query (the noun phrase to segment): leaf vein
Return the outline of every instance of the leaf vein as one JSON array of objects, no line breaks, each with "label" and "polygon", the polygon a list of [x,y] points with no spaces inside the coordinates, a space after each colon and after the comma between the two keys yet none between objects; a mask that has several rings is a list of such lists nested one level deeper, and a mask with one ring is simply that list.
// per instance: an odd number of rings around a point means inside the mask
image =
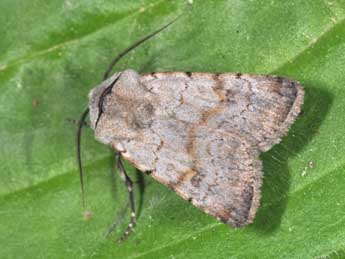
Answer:
[{"label": "leaf vein", "polygon": [[33,59],[43,56],[52,52],[56,50],[72,44],[97,33],[98,33],[103,30],[112,26],[121,20],[124,19],[134,16],[138,14],[141,14],[146,11],[153,8],[161,3],[167,1],[165,0],[161,0],[153,4],[148,5],[142,12],[142,7],[136,10],[131,14],[127,16],[122,17],[114,22],[112,22],[98,28],[98,29],[83,35],[82,36],[65,41],[52,46],[46,49],[41,50],[31,54],[28,54],[15,60],[10,62],[7,64],[0,64],[0,72],[6,71],[8,69],[17,65],[21,65],[29,62]]},{"label": "leaf vein", "polygon": [[344,18],[336,22],[331,22],[326,25],[324,31],[315,39],[311,41],[310,42],[306,47],[299,52],[288,60],[286,61],[270,72],[270,74],[274,74],[276,73],[283,68],[294,63],[305,53],[310,49],[317,45],[321,40],[322,39],[328,35],[334,28],[343,24],[345,20]]}]

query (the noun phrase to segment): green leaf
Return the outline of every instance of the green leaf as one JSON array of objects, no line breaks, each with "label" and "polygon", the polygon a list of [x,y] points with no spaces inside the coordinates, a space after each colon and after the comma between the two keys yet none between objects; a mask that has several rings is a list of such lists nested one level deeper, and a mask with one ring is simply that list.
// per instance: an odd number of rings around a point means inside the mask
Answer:
[{"label": "green leaf", "polygon": [[[136,1],[84,1],[2,0],[0,4],[0,120],[0,175],[0,244],[1,258],[73,258],[86,257],[109,258],[344,258],[345,242],[345,116],[345,0],[322,0],[193,1],[144,0]],[[85,129],[82,154],[85,167],[88,208],[93,212],[93,219],[86,221],[82,216],[80,189],[75,156],[75,125],[70,121],[78,118],[87,104],[87,93],[99,82],[112,57],[133,42],[170,21],[181,13],[185,13],[174,25],[128,55],[117,65],[116,70],[131,68],[141,72],[173,70],[178,71],[237,72],[275,74],[299,80],[306,90],[303,113],[280,144],[261,156],[264,164],[264,183],[260,209],[253,225],[240,229],[232,229],[208,216],[181,199],[173,192],[127,165],[131,175],[136,179],[136,202],[140,210],[137,226],[126,242],[120,245],[114,242],[126,227],[127,217],[108,238],[104,234],[113,221],[116,214],[127,202],[126,190],[113,167],[112,151],[94,140],[92,130]]]}]

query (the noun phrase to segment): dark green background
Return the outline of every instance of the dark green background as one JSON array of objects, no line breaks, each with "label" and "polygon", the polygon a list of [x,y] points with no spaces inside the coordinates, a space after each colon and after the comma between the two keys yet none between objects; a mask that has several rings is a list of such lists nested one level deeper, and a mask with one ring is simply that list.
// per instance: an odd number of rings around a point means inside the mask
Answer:
[{"label": "dark green background", "polygon": [[[0,0],[0,251],[1,258],[255,258],[334,258],[343,258],[345,254],[345,72],[345,0],[316,0],[196,1],[190,6],[184,1],[153,0],[131,1],[90,1]],[[113,56],[136,40],[165,24],[181,13],[186,14],[171,27],[127,56],[117,65],[116,70],[131,68],[141,72],[173,70],[189,71],[261,73],[285,76],[301,81],[306,93],[303,113],[281,143],[262,156],[265,175],[261,205],[253,225],[236,230],[217,222],[148,177],[137,173],[130,166],[131,174],[138,182],[135,187],[136,201],[140,208],[140,214],[135,231],[124,244],[119,245],[114,242],[125,226],[127,219],[108,239],[103,235],[117,213],[126,203],[126,190],[113,168],[112,153],[108,148],[96,142],[90,129],[86,129],[83,141],[88,207],[95,214],[91,221],[83,221],[75,152],[75,127],[68,119],[77,119],[87,103],[87,95],[91,88],[100,82],[104,71]],[[314,165],[313,169],[308,167],[310,160]]]}]

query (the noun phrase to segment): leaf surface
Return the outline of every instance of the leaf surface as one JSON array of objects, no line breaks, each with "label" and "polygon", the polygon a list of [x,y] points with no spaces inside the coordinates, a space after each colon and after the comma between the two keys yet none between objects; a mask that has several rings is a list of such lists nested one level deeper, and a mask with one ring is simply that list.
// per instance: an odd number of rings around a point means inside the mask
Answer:
[{"label": "leaf surface", "polygon": [[[0,234],[1,258],[78,258],[82,257],[113,258],[343,258],[345,246],[345,116],[345,0],[267,1],[194,1],[191,5],[184,1],[151,0],[129,1],[83,1],[3,0],[0,4],[0,119],[0,175]],[[268,152],[261,155],[264,165],[264,183],[260,209],[253,225],[240,229],[232,229],[214,220],[178,197],[173,192],[127,165],[130,174],[136,181],[136,200],[140,213],[135,231],[124,244],[119,245],[114,242],[127,224],[126,218],[110,237],[103,235],[113,221],[117,211],[127,204],[126,190],[113,167],[112,151],[96,142],[90,129],[85,129],[82,155],[85,166],[88,207],[93,213],[93,218],[86,222],[82,216],[79,182],[75,157],[75,126],[72,120],[77,120],[87,104],[87,94],[99,82],[112,57],[138,39],[172,20],[181,13],[185,13],[175,24],[125,57],[115,68],[120,71],[130,67],[141,72],[164,71],[237,72],[281,75],[299,80],[306,90],[303,112],[283,141]]]}]

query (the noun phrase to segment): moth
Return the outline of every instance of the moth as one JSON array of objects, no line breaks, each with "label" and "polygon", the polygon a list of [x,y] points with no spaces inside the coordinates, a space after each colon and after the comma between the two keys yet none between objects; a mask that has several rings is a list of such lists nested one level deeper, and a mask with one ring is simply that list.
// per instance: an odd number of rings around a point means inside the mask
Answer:
[{"label": "moth", "polygon": [[78,155],[82,184],[82,172],[80,154],[80,133],[84,120],[89,112],[91,128],[95,131],[95,139],[114,148],[117,153],[115,160],[117,168],[128,189],[131,212],[130,222],[121,239],[122,240],[130,233],[135,223],[135,209],[132,182],[121,163],[121,157],[132,163],[138,169],[149,174],[153,178],[171,189],[184,199],[208,214],[233,227],[240,227],[251,223],[259,206],[260,195],[263,173],[259,154],[268,150],[284,136],[300,112],[304,96],[304,91],[299,83],[285,78],[267,75],[257,75],[233,73],[165,72],[150,73],[141,75],[130,69],[109,76],[112,67],[123,55],[166,27],[165,26],[131,46],[115,58],[107,71],[103,82],[89,92],[89,104],[80,121],[78,132]]}]

